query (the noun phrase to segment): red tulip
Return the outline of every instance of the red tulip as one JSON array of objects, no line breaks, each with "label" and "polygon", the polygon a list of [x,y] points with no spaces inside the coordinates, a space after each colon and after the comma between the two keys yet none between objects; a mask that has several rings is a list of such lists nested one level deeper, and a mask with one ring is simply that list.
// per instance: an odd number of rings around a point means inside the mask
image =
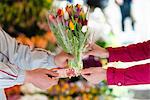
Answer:
[{"label": "red tulip", "polygon": [[87,25],[88,21],[86,20],[84,20],[83,23],[83,25]]},{"label": "red tulip", "polygon": [[58,9],[57,14],[59,16],[63,16],[64,13],[62,9]]}]

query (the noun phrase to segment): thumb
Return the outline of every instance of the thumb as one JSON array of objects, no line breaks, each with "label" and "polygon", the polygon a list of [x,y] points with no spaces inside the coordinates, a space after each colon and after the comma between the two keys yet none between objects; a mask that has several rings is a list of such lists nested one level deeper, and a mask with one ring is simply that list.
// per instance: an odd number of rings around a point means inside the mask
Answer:
[{"label": "thumb", "polygon": [[70,60],[74,59],[73,55],[70,54],[63,51],[59,54],[62,55],[62,59],[66,59]]},{"label": "thumb", "polygon": [[65,55],[68,60],[73,60],[74,59],[73,55],[69,54],[67,54]]},{"label": "thumb", "polygon": [[50,70],[46,70],[48,71],[46,73],[54,77],[58,77],[60,75],[58,73]]},{"label": "thumb", "polygon": [[87,80],[88,80],[90,76],[88,75],[82,75],[82,77],[86,79]]}]

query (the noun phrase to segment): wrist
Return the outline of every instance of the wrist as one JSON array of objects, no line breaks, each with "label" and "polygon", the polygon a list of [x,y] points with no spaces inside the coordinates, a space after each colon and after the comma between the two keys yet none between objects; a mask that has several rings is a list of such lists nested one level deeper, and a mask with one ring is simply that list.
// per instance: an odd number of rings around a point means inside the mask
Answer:
[{"label": "wrist", "polygon": [[100,58],[109,58],[109,51],[106,49],[102,48],[98,51]]},{"label": "wrist", "polygon": [[31,79],[31,74],[30,76],[31,72],[30,71],[26,71],[25,74],[25,79],[24,83],[31,83],[32,77]]},{"label": "wrist", "polygon": [[104,51],[104,54],[105,58],[109,58],[109,52],[106,48]]}]

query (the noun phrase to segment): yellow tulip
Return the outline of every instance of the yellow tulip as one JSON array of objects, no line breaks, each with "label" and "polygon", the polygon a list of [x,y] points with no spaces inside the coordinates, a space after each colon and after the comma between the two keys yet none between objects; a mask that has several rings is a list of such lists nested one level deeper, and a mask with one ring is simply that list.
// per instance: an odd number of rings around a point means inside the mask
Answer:
[{"label": "yellow tulip", "polygon": [[82,10],[79,15],[83,17],[81,18],[83,18],[85,14],[84,13]]},{"label": "yellow tulip", "polygon": [[72,21],[70,21],[69,24],[70,29],[73,30],[74,30],[74,25]]}]

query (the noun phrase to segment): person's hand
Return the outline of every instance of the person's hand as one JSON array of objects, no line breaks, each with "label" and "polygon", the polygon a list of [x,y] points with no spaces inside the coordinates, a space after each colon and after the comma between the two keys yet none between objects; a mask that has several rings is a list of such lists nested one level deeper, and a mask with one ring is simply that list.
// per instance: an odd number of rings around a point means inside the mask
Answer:
[{"label": "person's hand", "polygon": [[89,57],[87,56],[91,55],[102,58],[108,58],[109,56],[109,51],[108,53],[107,49],[101,47],[95,44],[89,44],[88,48],[89,52],[88,50],[84,55],[84,57]]},{"label": "person's hand", "polygon": [[54,85],[58,84],[58,80],[60,80],[56,77],[58,77],[58,73],[54,72],[50,70],[40,68],[38,69],[33,70],[29,71],[26,71],[25,78],[25,83],[31,83],[37,87],[41,89],[44,89],[45,90],[49,88]]},{"label": "person's hand", "polygon": [[67,65],[68,60],[72,60],[74,57],[71,55],[62,51],[62,52],[55,56],[54,59],[56,65],[63,68],[64,67],[68,66]]},{"label": "person's hand", "polygon": [[81,72],[81,75],[88,81],[93,84],[97,84],[102,81],[106,79],[106,70],[105,70],[100,67],[93,67],[85,69],[84,68]]}]

